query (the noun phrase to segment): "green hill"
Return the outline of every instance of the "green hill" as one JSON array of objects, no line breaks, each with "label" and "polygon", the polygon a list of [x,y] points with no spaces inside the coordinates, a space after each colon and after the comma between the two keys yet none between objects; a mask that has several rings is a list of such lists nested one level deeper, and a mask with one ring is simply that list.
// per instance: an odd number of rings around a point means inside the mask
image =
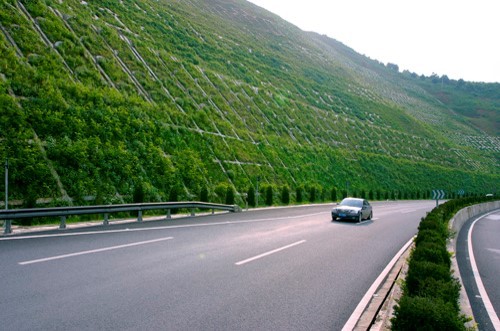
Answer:
[{"label": "green hill", "polygon": [[335,40],[313,33],[306,33],[276,16],[242,0],[185,1],[165,0],[82,1],[70,0],[4,0],[0,4],[0,157],[9,159],[9,199],[23,200],[25,206],[33,206],[38,199],[55,199],[55,203],[105,203],[133,201],[199,200],[201,195],[222,203],[228,188],[240,193],[251,191],[259,177],[262,190],[273,188],[277,200],[279,189],[292,191],[292,202],[301,198],[295,193],[302,188],[319,193],[318,198],[330,197],[331,190],[354,195],[370,194],[377,198],[401,197],[406,198],[427,197],[431,189],[444,189],[453,194],[463,188],[468,194],[494,191],[500,182],[498,121],[500,84],[479,84],[439,80],[400,72],[361,55]]}]

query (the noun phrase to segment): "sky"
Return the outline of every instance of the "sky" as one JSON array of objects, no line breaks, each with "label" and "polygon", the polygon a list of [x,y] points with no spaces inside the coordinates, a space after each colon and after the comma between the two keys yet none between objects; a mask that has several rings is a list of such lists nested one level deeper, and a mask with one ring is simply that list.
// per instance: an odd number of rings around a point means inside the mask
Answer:
[{"label": "sky", "polygon": [[406,70],[428,76],[435,74],[439,76],[446,75],[451,79],[479,82],[500,82],[500,0],[330,0],[248,0],[253,3],[274,13],[305,31],[312,31],[329,36],[343,43],[357,52],[384,63],[393,63],[399,66],[400,71]]}]

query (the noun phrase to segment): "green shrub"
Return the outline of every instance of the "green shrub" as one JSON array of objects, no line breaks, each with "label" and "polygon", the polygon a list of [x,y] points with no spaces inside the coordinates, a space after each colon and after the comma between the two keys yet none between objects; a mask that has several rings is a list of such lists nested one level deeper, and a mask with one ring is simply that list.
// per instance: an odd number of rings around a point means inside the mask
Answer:
[{"label": "green shrub", "polygon": [[303,188],[302,186],[298,186],[297,188],[296,186],[296,202],[298,203],[302,203],[303,199]]},{"label": "green shrub", "polygon": [[426,242],[430,242],[444,246],[446,246],[446,238],[444,237],[443,236],[441,232],[430,229],[425,229],[419,231],[416,238],[415,239],[415,245],[417,246],[421,243]]},{"label": "green shrub", "polygon": [[451,266],[450,255],[445,247],[439,243],[435,243],[428,241],[421,242],[415,249],[412,254],[411,259],[415,261],[426,261],[446,266],[448,269]]},{"label": "green shrub", "polygon": [[133,202],[136,203],[142,203],[145,201],[145,197],[144,184],[141,182],[140,182],[135,185],[133,193]]},{"label": "green shrub", "polygon": [[333,189],[332,187],[331,194],[331,201],[335,201],[333,202],[337,201],[337,191],[335,187]]},{"label": "green shrub", "polygon": [[281,193],[281,202],[286,205],[288,205],[290,202],[290,190],[288,186],[286,185],[285,184],[282,188]]},{"label": "green shrub", "polygon": [[443,330],[452,331],[466,330],[465,325],[466,319],[462,316],[457,318],[456,308],[452,304],[426,297],[413,297],[403,296],[400,300],[395,308],[394,318],[391,320],[392,324],[392,330],[397,331],[410,331],[414,330],[441,331]]},{"label": "green shrub", "polygon": [[270,184],[266,189],[266,196],[265,202],[266,200],[266,205],[267,205],[271,206],[273,203],[273,188]]},{"label": "green shrub", "polygon": [[235,197],[234,190],[232,186],[228,186],[226,190],[225,204],[230,205],[234,205],[235,201]]},{"label": "green shrub", "polygon": [[442,220],[438,219],[433,215],[429,214],[429,216],[422,220],[418,228],[419,232],[425,230],[431,230],[435,231],[441,236],[446,239],[448,235],[448,230],[447,226]]},{"label": "green shrub", "polygon": [[251,186],[248,189],[247,193],[248,205],[252,207],[255,207],[256,205],[255,188]]},{"label": "green shrub", "polygon": [[205,186],[203,186],[200,192],[200,201],[203,202],[209,202],[209,195],[208,188]]},{"label": "green shrub", "polygon": [[411,296],[420,293],[422,287],[427,278],[432,278],[436,280],[441,280],[447,282],[451,281],[451,276],[450,271],[448,266],[427,261],[417,261],[412,258],[410,262],[405,284],[405,293]]}]

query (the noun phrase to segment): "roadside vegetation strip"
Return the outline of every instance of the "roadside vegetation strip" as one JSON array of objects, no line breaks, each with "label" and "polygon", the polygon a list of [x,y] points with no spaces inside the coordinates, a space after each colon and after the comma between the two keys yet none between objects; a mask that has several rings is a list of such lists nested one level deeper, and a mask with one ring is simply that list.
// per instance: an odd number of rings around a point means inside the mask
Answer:
[{"label": "roadside vegetation strip", "polygon": [[471,319],[461,313],[459,304],[460,282],[453,276],[451,268],[451,257],[447,249],[447,241],[451,234],[448,228],[448,221],[461,209],[468,206],[493,200],[490,198],[467,198],[451,200],[435,208],[421,221],[415,241],[415,248],[411,254],[407,276],[403,288],[403,294],[395,308],[394,315],[392,319],[392,330],[414,330],[418,322],[418,329],[439,330],[467,330],[466,323]]}]

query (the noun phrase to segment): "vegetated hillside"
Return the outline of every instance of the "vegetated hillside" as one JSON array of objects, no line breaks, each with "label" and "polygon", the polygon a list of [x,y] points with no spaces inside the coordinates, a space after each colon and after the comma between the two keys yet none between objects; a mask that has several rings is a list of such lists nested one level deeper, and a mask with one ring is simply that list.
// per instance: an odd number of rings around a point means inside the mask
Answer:
[{"label": "vegetated hillside", "polygon": [[[496,131],[481,130],[460,112],[410,75],[404,75],[354,52],[344,45],[324,36],[304,32],[276,16],[242,0],[157,0],[87,1],[65,0],[5,0],[0,3],[0,157],[9,159],[9,191],[11,199],[23,199],[25,206],[33,206],[38,199],[49,198],[76,203],[107,203],[124,201],[206,199],[223,202],[228,188],[241,193],[252,191],[258,178],[262,189],[272,188],[292,191],[292,202],[300,199],[297,188],[309,188],[323,198],[333,189],[354,195],[370,194],[378,198],[400,197],[407,198],[426,197],[431,189],[445,189],[452,193],[463,188],[468,194],[495,190],[499,183],[498,165],[500,142]],[[498,120],[498,98],[485,107]],[[481,104],[470,92],[466,98],[476,104]]]},{"label": "vegetated hillside", "polygon": [[[452,110],[459,114],[464,116],[470,123],[492,136],[496,137],[500,136],[500,118],[499,114],[500,104],[500,83],[473,83],[462,80],[451,80],[445,75],[440,77],[434,75],[430,77],[419,77],[418,81],[421,86],[431,94]],[[415,79],[415,74],[405,73]]]}]

